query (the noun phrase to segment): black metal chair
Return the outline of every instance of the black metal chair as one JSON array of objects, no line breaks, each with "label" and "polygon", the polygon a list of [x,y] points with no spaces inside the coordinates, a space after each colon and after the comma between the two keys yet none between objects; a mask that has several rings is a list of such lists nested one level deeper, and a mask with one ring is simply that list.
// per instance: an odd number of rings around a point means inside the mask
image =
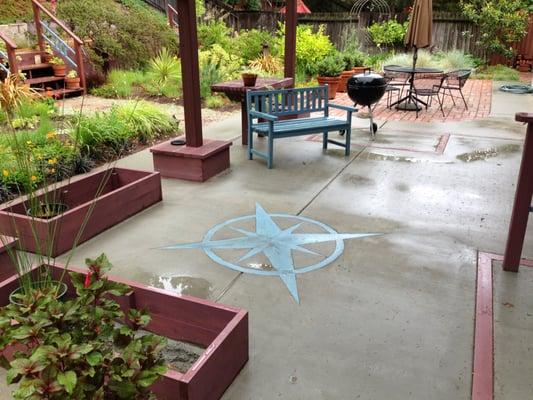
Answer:
[{"label": "black metal chair", "polygon": [[454,106],[456,105],[455,100],[457,96],[453,96],[452,91],[458,91],[464,103],[466,109],[468,110],[468,106],[464,96],[462,90],[471,74],[471,70],[467,69],[462,69],[447,73],[447,78],[442,88],[443,90],[443,97],[449,95],[452,99]]},{"label": "black metal chair", "polygon": [[383,67],[383,74],[384,78],[388,80],[388,85],[386,90],[387,98],[387,107],[391,109],[392,99],[393,93],[397,93],[398,97],[398,101],[402,97],[405,88],[409,87],[409,75],[402,73],[390,71],[388,68],[393,67],[399,67],[395,65],[388,65]]},{"label": "black metal chair", "polygon": [[[426,111],[432,104],[433,97],[437,97],[443,117],[445,114],[443,108],[443,97],[445,96],[440,96],[444,83],[447,78],[447,74],[428,74],[426,75],[422,75],[418,77],[414,80],[413,87],[414,94],[418,97],[427,97],[428,99],[426,102]],[[419,109],[417,109],[416,113],[418,118]]]}]

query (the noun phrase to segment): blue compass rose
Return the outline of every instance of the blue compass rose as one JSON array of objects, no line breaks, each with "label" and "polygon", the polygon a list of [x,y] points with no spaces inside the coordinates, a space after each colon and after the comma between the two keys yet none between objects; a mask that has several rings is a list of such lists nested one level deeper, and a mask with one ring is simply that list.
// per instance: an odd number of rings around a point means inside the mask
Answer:
[{"label": "blue compass rose", "polygon": [[[337,259],[342,253],[344,249],[344,240],[375,236],[380,234],[366,233],[340,234],[325,224],[305,217],[285,214],[268,214],[260,204],[256,204],[256,213],[252,215],[235,218],[215,226],[208,231],[202,242],[167,246],[162,248],[167,250],[186,249],[201,249],[214,261],[223,266],[240,272],[266,276],[278,276],[287,287],[290,293],[296,301],[300,302],[297,286],[296,275],[316,270],[325,267]],[[296,267],[293,256],[294,252],[309,254],[321,258],[318,262],[311,265]],[[270,270],[264,270],[241,265],[245,261],[262,254],[268,259]],[[227,261],[217,254],[216,250],[226,250],[229,249],[249,250],[235,262]],[[327,256],[304,246],[335,241],[335,249]],[[227,229],[241,236],[224,239],[214,239],[215,235],[222,231]],[[298,233],[302,225],[314,225],[314,229],[319,229],[322,233]],[[249,220],[255,220],[255,231],[251,231],[240,228],[239,224]],[[288,228],[283,229],[273,219],[288,219],[291,224]]]}]

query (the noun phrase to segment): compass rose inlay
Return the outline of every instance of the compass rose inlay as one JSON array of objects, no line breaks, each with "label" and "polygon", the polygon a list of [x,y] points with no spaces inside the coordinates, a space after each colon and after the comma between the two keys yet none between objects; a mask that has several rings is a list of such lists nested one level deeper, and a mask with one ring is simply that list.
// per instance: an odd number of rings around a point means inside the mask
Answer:
[{"label": "compass rose inlay", "polygon": [[[256,210],[255,215],[245,216],[229,220],[214,227],[208,231],[202,242],[196,243],[174,245],[162,247],[167,250],[188,249],[202,249],[212,260],[221,265],[240,272],[266,276],[278,276],[287,287],[290,293],[296,301],[300,302],[297,285],[296,275],[316,270],[325,267],[337,259],[342,253],[344,249],[344,240],[368,237],[379,235],[374,233],[338,233],[330,227],[320,222],[304,217],[285,214],[268,214],[260,204],[256,204]],[[258,255],[264,255],[271,265],[272,270],[263,270],[240,264]],[[309,265],[300,267],[295,265],[293,253],[301,253],[308,254],[321,258],[319,262]],[[235,262],[231,262],[221,257],[215,250],[246,250],[248,251]],[[335,249],[327,256],[305,246],[335,241]],[[218,232],[228,229],[241,235],[226,239],[213,239]],[[241,222],[255,219],[255,231],[251,231],[238,227]],[[298,229],[309,224],[322,233],[299,233]],[[290,223],[289,228],[281,228],[274,219],[278,220],[288,219]]]}]

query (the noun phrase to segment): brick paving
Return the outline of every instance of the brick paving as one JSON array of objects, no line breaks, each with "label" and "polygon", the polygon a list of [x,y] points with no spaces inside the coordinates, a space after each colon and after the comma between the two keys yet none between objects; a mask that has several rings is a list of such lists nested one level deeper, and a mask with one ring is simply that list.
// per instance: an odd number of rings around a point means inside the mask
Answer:
[{"label": "brick paving", "polygon": [[[491,80],[472,80],[467,81],[463,89],[463,93],[468,105],[468,111],[465,107],[461,99],[455,99],[455,107],[450,96],[446,96],[443,105],[445,116],[443,116],[436,98],[434,98],[432,106],[426,110],[424,109],[420,111],[417,119],[415,111],[401,111],[394,108],[390,109],[386,107],[386,96],[383,97],[374,110],[374,117],[382,121],[408,121],[424,123],[431,122],[461,121],[468,120],[480,119],[488,117],[491,111],[492,93],[492,86],[493,84]],[[336,104],[353,105],[351,100],[346,93],[338,93],[334,101]],[[345,116],[345,111],[330,109],[330,115]],[[367,113],[369,109],[365,108],[359,112]],[[460,94],[457,92],[453,92],[455,96]],[[395,101],[396,97],[395,95],[392,100]]]}]

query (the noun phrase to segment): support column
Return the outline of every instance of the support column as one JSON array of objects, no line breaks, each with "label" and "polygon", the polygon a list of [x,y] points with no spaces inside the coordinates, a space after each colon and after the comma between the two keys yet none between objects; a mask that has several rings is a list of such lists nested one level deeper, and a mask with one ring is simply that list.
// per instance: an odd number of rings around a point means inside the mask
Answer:
[{"label": "support column", "polygon": [[533,193],[533,113],[517,113],[515,119],[516,121],[528,123],[528,125],[520,170],[509,231],[503,263],[503,268],[505,271],[518,272],[520,263],[530,210]]},{"label": "support column", "polygon": [[199,147],[203,145],[201,111],[200,88],[199,71],[198,48],[195,0],[178,0],[177,5],[179,28],[179,38],[182,72],[183,92],[185,120],[186,141],[187,147]]},{"label": "support column", "polygon": [[295,78],[296,66],[296,37],[297,15],[297,0],[286,0],[285,27],[285,47],[284,76],[288,78]]}]

